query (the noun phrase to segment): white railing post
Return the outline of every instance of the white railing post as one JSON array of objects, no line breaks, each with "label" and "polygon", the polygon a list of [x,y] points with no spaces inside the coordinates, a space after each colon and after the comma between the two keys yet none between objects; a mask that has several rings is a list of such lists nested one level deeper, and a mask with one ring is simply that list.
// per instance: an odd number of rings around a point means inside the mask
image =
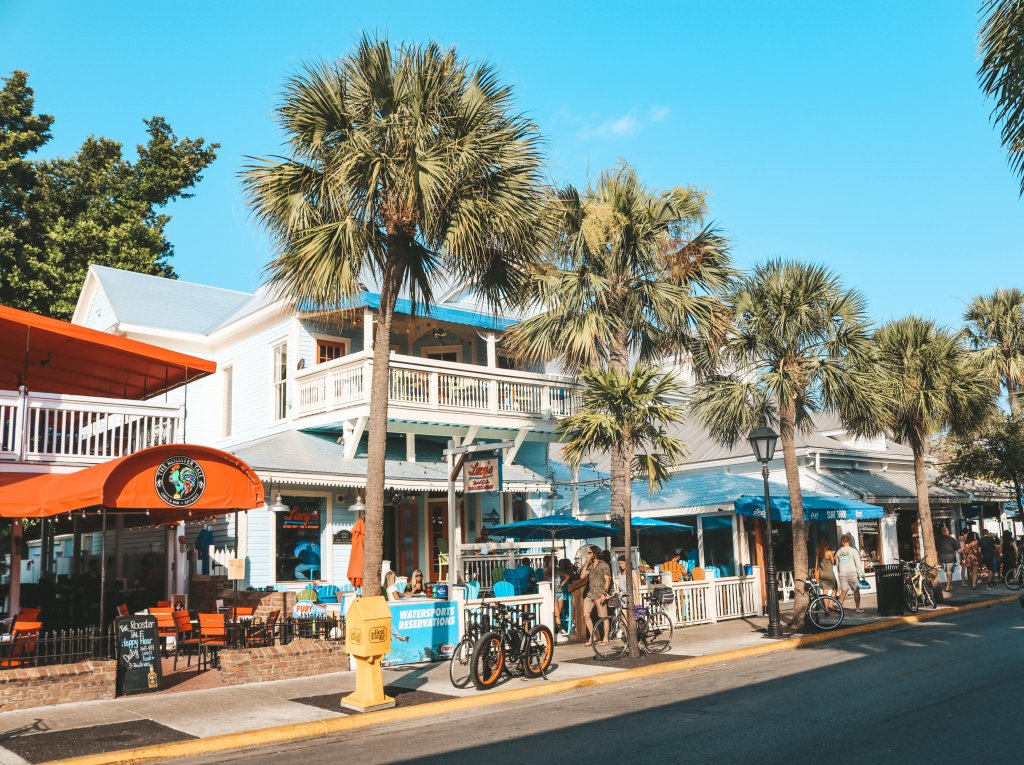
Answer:
[{"label": "white railing post", "polygon": [[16,456],[19,461],[24,460],[27,452],[28,434],[28,416],[27,387],[23,385],[19,387],[19,393],[16,417]]},{"label": "white railing post", "polygon": [[552,583],[547,580],[537,583],[538,593],[542,598],[542,602],[540,606],[540,613],[538,617],[538,623],[546,625],[554,634],[555,628],[555,624],[553,623],[554,607],[554,603],[552,589]]},{"label": "white railing post", "polygon": [[431,409],[439,409],[439,372],[431,371],[428,377],[428,402]]},{"label": "white railing post", "polygon": [[749,606],[749,612],[756,614],[761,614],[763,610],[764,597],[762,586],[762,574],[759,566],[752,566],[752,602]]},{"label": "white railing post", "polygon": [[487,387],[488,411],[492,414],[497,414],[499,410],[499,389],[503,386],[495,380],[490,380]]},{"label": "white railing post", "polygon": [[706,600],[705,606],[706,610],[706,617],[710,623],[716,623],[718,620],[718,586],[717,579],[714,572],[705,572],[705,580],[707,581]]}]

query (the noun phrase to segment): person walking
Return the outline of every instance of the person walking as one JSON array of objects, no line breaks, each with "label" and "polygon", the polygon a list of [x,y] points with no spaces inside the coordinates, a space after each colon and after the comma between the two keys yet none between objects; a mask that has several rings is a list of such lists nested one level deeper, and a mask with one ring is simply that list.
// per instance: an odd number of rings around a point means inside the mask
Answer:
[{"label": "person walking", "polygon": [[986,589],[991,589],[995,587],[994,581],[998,568],[997,543],[995,538],[988,529],[984,529],[979,544],[982,561],[989,571],[988,581],[986,585]]},{"label": "person walking", "polygon": [[1002,550],[1001,561],[1002,569],[1004,576],[1009,571],[1016,567],[1018,563],[1017,556],[1017,549],[1013,535],[1010,530],[1004,530],[1001,545]]},{"label": "person walking", "polygon": [[981,553],[977,534],[973,530],[967,533],[965,543],[960,547],[960,552],[962,571],[962,576],[965,580],[970,579],[972,589],[977,589],[978,569],[981,558]]},{"label": "person walking", "polygon": [[847,592],[852,590],[855,604],[855,613],[863,613],[865,609],[861,609],[860,581],[865,575],[863,565],[858,551],[852,545],[852,536],[848,533],[841,536],[841,548],[834,554],[838,571],[838,584],[840,591],[840,604],[844,603]]},{"label": "person walking", "polygon": [[[595,545],[591,545],[586,554],[586,561],[581,572],[581,576],[588,581],[583,604],[584,620],[588,635],[586,645],[591,646],[595,641],[594,627],[592,617],[592,613],[595,607],[600,618],[608,615],[607,600],[612,578],[610,568],[607,563],[602,560],[602,550]],[[607,645],[609,637],[605,634],[599,642],[602,645]]]},{"label": "person walking", "polygon": [[820,583],[825,594],[835,596],[838,592],[838,582],[835,571],[835,554],[827,540],[823,540],[818,543],[816,558],[815,571],[815,580]]},{"label": "person walking", "polygon": [[[960,544],[956,538],[952,536],[949,527],[944,525],[941,530],[941,534],[936,544],[938,559],[939,563],[945,574],[946,581],[945,592],[952,592],[953,588],[952,582],[956,564],[957,553],[960,548]],[[963,570],[960,575],[963,577]]]}]

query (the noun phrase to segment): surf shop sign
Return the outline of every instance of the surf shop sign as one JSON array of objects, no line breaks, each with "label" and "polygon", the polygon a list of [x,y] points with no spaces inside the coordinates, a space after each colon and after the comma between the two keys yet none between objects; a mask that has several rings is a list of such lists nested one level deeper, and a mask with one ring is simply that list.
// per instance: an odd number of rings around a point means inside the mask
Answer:
[{"label": "surf shop sign", "polygon": [[502,461],[500,457],[491,457],[467,461],[464,465],[463,476],[465,493],[500,492],[502,479]]}]

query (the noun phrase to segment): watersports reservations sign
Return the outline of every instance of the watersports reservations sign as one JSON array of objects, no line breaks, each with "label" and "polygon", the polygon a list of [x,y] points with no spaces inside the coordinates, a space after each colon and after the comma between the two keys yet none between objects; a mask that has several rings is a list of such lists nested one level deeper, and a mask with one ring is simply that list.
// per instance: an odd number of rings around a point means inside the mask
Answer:
[{"label": "watersports reservations sign", "polygon": [[458,605],[455,601],[442,601],[416,598],[406,603],[389,603],[392,616],[392,637],[391,650],[384,658],[381,664],[388,666],[445,660],[450,657],[459,636],[456,610]]},{"label": "watersports reservations sign", "polygon": [[501,470],[502,462],[499,457],[491,457],[464,462],[463,470],[464,488],[464,493],[500,492],[501,488],[502,474]]}]

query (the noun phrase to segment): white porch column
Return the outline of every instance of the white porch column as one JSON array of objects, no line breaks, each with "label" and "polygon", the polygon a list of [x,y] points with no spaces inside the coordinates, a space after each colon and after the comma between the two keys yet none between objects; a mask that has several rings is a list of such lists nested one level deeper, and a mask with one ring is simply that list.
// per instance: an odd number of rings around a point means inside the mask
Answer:
[{"label": "white porch column", "polygon": [[363,316],[363,337],[364,345],[363,350],[372,353],[373,347],[373,337],[374,315],[371,309],[364,307]]},{"label": "white porch column", "polygon": [[496,344],[497,340],[494,333],[490,333],[485,336],[487,363],[487,367],[493,369],[497,368],[497,363]]},{"label": "white porch column", "polygon": [[764,597],[762,589],[762,577],[761,568],[756,565],[752,565],[752,575],[753,579],[752,586],[752,602],[749,607],[749,610],[757,614],[761,614],[764,608]]},{"label": "white porch column", "polygon": [[23,533],[23,522],[21,518],[12,520],[11,543],[11,563],[9,593],[9,605],[8,612],[12,615],[17,614],[20,609],[20,593]]},{"label": "white porch column", "polygon": [[551,581],[546,580],[537,584],[538,592],[541,596],[543,600],[539,608],[538,622],[545,625],[555,634],[554,613],[554,602]]},{"label": "white porch column", "polygon": [[406,433],[406,460],[409,462],[416,463],[416,454],[415,433]]},{"label": "white porch column", "polygon": [[708,586],[706,591],[705,606],[707,618],[712,623],[717,623],[718,619],[718,585],[714,572],[706,571],[705,576]]}]

